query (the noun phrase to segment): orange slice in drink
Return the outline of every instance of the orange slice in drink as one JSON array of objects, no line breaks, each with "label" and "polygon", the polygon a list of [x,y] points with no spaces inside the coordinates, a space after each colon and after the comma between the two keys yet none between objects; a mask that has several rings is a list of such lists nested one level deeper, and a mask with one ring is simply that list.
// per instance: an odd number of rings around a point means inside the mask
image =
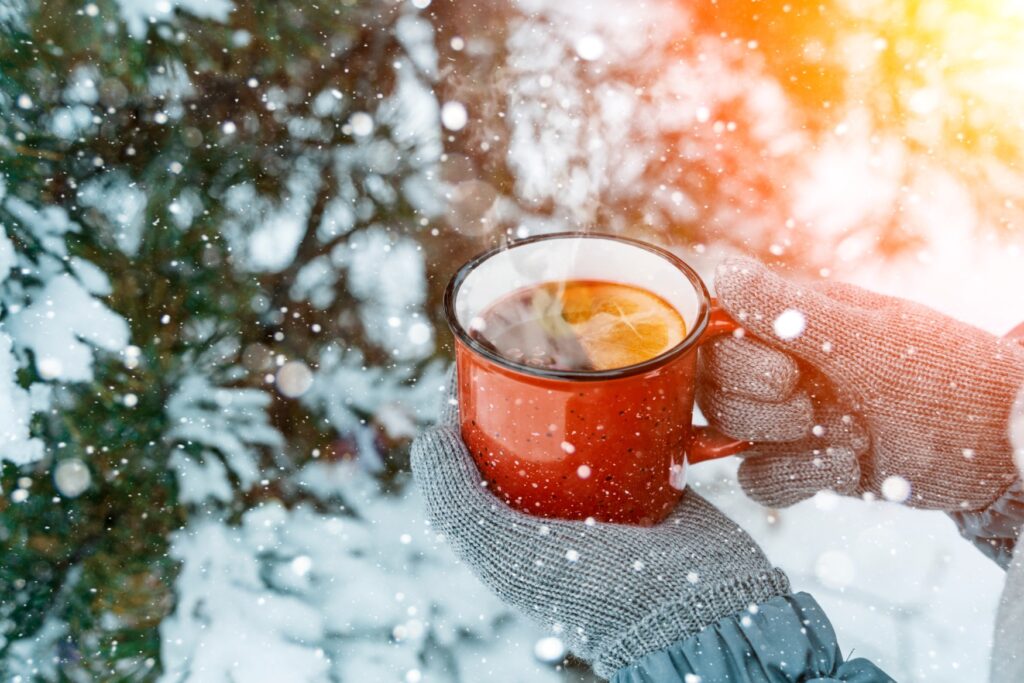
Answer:
[{"label": "orange slice in drink", "polygon": [[596,371],[624,367],[650,360],[680,343],[685,336],[685,324],[680,314],[664,300],[648,291],[627,285],[589,281],[569,281],[558,293],[562,306],[562,317],[572,328]]}]

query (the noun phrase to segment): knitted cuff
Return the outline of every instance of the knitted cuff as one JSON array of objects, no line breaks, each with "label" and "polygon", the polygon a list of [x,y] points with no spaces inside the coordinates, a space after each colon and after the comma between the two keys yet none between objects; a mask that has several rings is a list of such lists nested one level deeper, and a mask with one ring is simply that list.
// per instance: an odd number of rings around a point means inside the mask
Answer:
[{"label": "knitted cuff", "polygon": [[1013,460],[1019,472],[1024,472],[1024,389],[1023,387],[1012,409],[1009,428],[1011,448],[1013,449]]},{"label": "knitted cuff", "polygon": [[1019,478],[1000,497],[987,508],[981,511],[949,512],[950,516],[957,525],[962,536],[973,543],[981,552],[1005,569],[1009,564],[1024,522],[1024,485]]},{"label": "knitted cuff", "polygon": [[[962,536],[969,540],[983,553],[1005,569],[1009,566],[1017,541],[1024,526],[1024,487],[1019,476],[1016,481],[985,510],[973,512],[951,512],[950,515],[956,523]],[[1021,388],[1011,412],[1008,429],[1014,462],[1019,472],[1024,471],[1024,388]],[[1019,340],[1024,345],[1024,323],[1009,333],[1006,337]]]},{"label": "knitted cuff", "polygon": [[597,655],[592,663],[594,671],[600,676],[608,679],[618,670],[642,657],[693,635],[726,616],[739,612],[789,592],[790,588],[788,579],[781,569],[772,569],[768,573],[748,576],[728,581],[698,595],[663,605],[627,630],[621,637]]}]

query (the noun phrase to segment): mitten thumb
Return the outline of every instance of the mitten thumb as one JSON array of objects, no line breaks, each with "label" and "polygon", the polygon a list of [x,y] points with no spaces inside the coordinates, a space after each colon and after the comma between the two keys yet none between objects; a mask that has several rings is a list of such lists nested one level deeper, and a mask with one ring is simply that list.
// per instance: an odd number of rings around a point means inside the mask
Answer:
[{"label": "mitten thumb", "polygon": [[869,311],[829,296],[820,289],[806,284],[794,283],[775,274],[758,261],[748,258],[731,258],[721,264],[716,275],[716,291],[720,304],[742,327],[772,347],[794,355],[818,368],[828,379],[840,384],[848,384],[859,366],[855,359],[867,349],[871,349],[870,332],[875,328]]}]

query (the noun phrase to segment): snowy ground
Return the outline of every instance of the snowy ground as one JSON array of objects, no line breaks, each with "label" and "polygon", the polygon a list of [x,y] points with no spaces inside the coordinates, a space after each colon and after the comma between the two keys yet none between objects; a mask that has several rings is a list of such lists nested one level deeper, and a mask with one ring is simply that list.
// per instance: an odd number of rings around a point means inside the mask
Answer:
[{"label": "snowy ground", "polygon": [[960,537],[951,520],[941,513],[917,511],[889,503],[869,503],[825,494],[777,513],[758,508],[743,498],[735,482],[736,462],[701,465],[692,469],[691,483],[760,541],[769,557],[787,572],[795,589],[813,594],[831,618],[844,653],[869,658],[899,681],[985,681],[995,612],[1004,572]]}]

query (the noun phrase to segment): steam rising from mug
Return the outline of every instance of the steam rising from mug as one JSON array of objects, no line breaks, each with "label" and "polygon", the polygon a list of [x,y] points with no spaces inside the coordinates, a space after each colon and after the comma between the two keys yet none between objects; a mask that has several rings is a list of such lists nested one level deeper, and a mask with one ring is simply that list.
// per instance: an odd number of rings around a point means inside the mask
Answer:
[{"label": "steam rising from mug", "polygon": [[[554,234],[532,238],[481,255],[458,270],[445,293],[445,313],[455,335],[460,431],[485,481],[507,504],[529,513],[544,516],[652,525],[666,516],[683,493],[686,464],[737,453],[749,445],[692,424],[698,346],[703,342],[736,329],[736,323],[712,306],[707,289],[695,271],[678,257],[651,245],[607,235]],[[645,360],[583,369],[515,362],[471,336],[472,321],[511,293],[547,283],[572,281],[605,282],[654,294],[683,318],[686,337]]]},{"label": "steam rising from mug", "polygon": [[628,242],[594,236],[583,239],[576,237],[564,237],[510,244],[505,249],[482,262],[468,274],[460,286],[454,303],[457,317],[464,329],[470,329],[472,320],[480,315],[496,301],[514,291],[544,283],[577,280],[610,281],[651,291],[669,303],[681,314],[688,330],[696,329],[700,298],[691,281],[677,268],[656,253]]}]

